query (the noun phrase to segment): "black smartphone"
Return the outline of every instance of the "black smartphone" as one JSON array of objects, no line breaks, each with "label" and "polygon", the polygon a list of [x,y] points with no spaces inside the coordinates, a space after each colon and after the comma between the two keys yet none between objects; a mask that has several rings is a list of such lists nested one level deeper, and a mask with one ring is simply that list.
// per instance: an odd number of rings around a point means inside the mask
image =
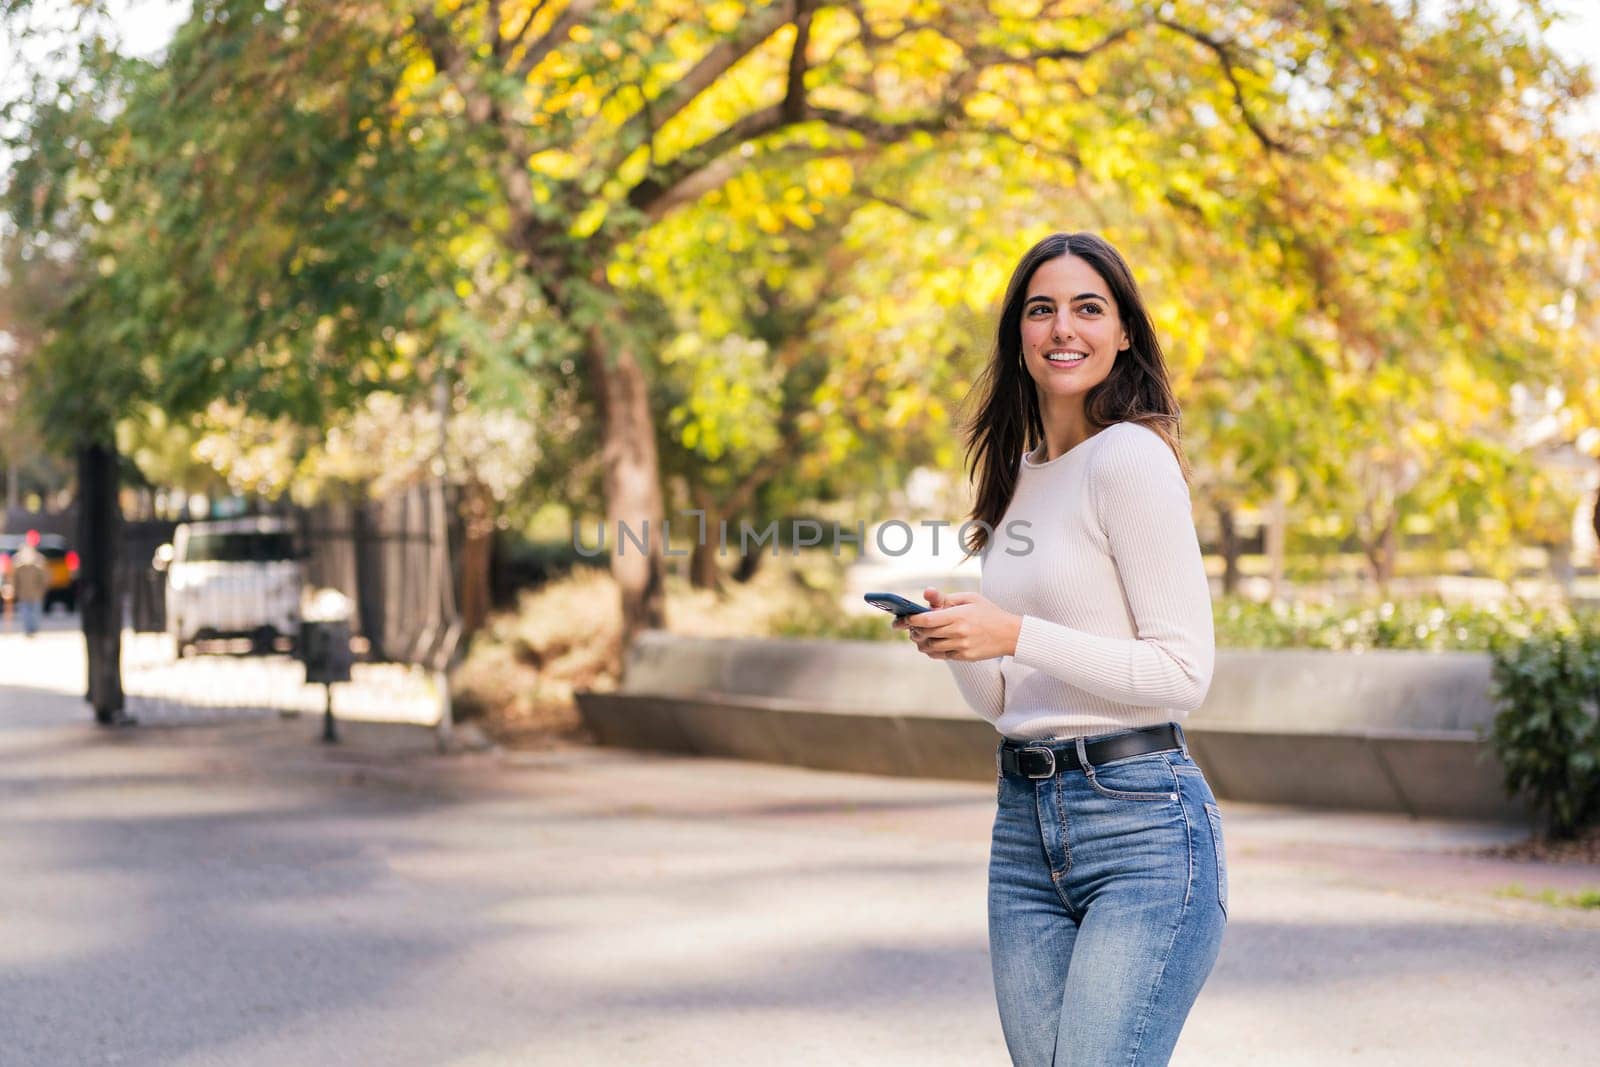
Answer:
[{"label": "black smartphone", "polygon": [[890,612],[899,617],[922,613],[933,609],[925,605],[919,604],[893,593],[879,592],[869,592],[864,595],[864,599],[870,604],[883,610]]}]

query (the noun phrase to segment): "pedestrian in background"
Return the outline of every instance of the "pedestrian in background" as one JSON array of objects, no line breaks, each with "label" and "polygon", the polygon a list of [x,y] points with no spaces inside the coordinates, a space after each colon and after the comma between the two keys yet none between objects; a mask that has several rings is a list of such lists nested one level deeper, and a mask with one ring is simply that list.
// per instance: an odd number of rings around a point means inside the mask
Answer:
[{"label": "pedestrian in background", "polygon": [[26,634],[31,637],[38,631],[43,601],[48,588],[49,576],[44,558],[38,550],[40,536],[37,530],[28,530],[24,544],[12,557],[12,576],[15,604]]},{"label": "pedestrian in background", "polygon": [[926,656],[947,660],[968,703],[1003,735],[997,747],[997,802],[989,866],[990,949],[1002,1028],[1014,1063],[1028,1067],[1146,1067],[1168,1063],[1188,1013],[1218,957],[1226,921],[1227,883],[1220,810],[1177,722],[1202,704],[1215,666],[1212,607],[1191,509],[1177,404],[1155,331],[1124,257],[1095,234],[1054,234],[1028,250],[1012,276],[967,442],[979,489],[973,518],[983,534],[964,546],[983,557],[982,593],[925,592],[932,610],[896,621]]}]

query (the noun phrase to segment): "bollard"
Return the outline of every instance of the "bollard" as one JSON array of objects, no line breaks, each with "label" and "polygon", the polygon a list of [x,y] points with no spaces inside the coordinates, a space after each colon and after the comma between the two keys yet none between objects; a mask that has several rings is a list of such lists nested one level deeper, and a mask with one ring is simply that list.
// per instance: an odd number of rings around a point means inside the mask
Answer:
[{"label": "bollard", "polygon": [[301,624],[300,650],[305,669],[305,681],[309,684],[323,684],[325,691],[325,701],[322,740],[328,744],[339,741],[337,726],[332,707],[332,683],[351,681],[352,656],[351,652],[348,600],[334,591],[326,590],[313,599],[315,610],[306,613]]}]

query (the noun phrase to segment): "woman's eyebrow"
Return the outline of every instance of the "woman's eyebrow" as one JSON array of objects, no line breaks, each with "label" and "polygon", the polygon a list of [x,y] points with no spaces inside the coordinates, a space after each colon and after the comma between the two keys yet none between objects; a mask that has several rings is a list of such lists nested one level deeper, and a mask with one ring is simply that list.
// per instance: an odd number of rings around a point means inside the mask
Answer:
[{"label": "woman's eyebrow", "polygon": [[[1075,295],[1069,302],[1073,303],[1091,299],[1105,302],[1109,298],[1094,292],[1086,292]],[[1025,306],[1039,301],[1052,302],[1052,298],[1041,294],[1030,297],[1025,301]]]}]

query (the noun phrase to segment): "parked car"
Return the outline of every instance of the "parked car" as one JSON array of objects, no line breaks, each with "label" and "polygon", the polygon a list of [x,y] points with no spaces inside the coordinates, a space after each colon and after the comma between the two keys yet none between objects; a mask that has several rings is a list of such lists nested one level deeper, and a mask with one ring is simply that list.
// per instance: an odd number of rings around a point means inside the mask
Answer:
[{"label": "parked car", "polygon": [[[78,573],[80,562],[78,554],[70,549],[63,537],[53,534],[41,534],[38,549],[45,560],[49,576],[49,584],[43,605],[46,612],[58,603],[68,611],[75,610],[77,605]],[[25,539],[22,534],[0,534],[0,593],[8,600],[12,597],[11,578],[12,555],[22,547]]]},{"label": "parked car", "polygon": [[302,563],[290,525],[281,518],[263,517],[184,523],[176,528],[172,544],[159,547],[152,565],[166,573],[165,605],[168,633],[174,637],[180,655],[186,655],[197,640],[249,637],[256,652],[270,652],[285,639],[291,646],[299,631],[304,578]]}]

